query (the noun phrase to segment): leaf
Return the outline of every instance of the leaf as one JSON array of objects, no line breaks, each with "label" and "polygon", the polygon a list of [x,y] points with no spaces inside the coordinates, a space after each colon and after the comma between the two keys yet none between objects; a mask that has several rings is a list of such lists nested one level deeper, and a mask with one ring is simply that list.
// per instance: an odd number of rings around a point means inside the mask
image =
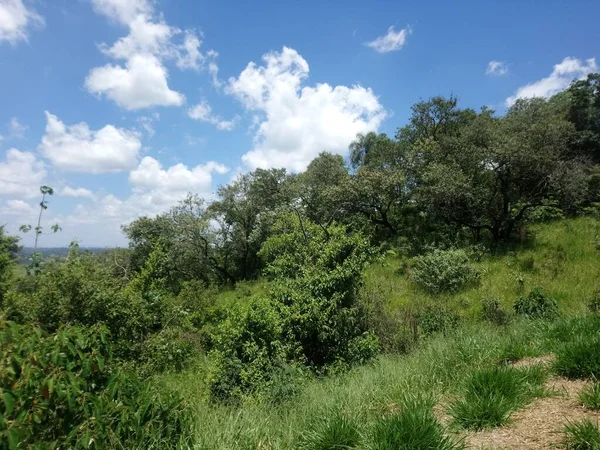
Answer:
[{"label": "leaf", "polygon": [[17,429],[13,427],[8,430],[7,435],[10,450],[15,450],[18,448],[19,440],[19,433]]},{"label": "leaf", "polygon": [[5,412],[7,415],[11,414],[11,413],[13,409],[15,400],[13,396],[10,393],[6,392],[3,394],[3,398],[5,405]]}]

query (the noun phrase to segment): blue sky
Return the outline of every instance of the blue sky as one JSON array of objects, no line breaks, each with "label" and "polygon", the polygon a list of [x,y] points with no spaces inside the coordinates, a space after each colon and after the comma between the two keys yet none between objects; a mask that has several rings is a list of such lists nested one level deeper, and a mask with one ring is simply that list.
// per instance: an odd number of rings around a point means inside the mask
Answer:
[{"label": "blue sky", "polygon": [[[56,189],[44,217],[46,228],[58,222],[64,231],[40,238],[43,246],[66,245],[75,238],[84,246],[113,246],[126,244],[119,227],[141,215],[153,215],[166,210],[191,190],[210,200],[217,186],[255,167],[282,167],[299,172],[323,149],[345,155],[348,145],[357,132],[380,131],[391,134],[408,119],[412,103],[436,95],[456,95],[464,107],[490,106],[501,115],[516,98],[552,95],[588,73],[598,71],[600,2],[577,1],[445,2],[344,1],[264,2],[165,0],[0,0],[0,223],[16,234],[19,224],[34,223],[41,183]],[[30,244],[33,236],[23,236],[22,244]]]}]

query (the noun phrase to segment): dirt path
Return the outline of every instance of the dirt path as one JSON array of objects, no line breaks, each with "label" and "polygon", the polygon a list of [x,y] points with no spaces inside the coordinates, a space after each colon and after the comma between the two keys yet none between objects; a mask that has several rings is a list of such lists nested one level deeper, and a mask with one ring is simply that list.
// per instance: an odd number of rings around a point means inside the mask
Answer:
[{"label": "dirt path", "polygon": [[580,405],[578,401],[578,392],[588,384],[584,381],[573,381],[560,378],[552,378],[547,382],[547,387],[556,393],[551,397],[537,399],[524,409],[514,413],[510,424],[506,426],[489,430],[468,433],[465,437],[465,442],[470,449],[520,449],[528,450],[539,449],[555,449],[563,439],[562,430],[565,424],[571,421],[576,421],[588,417],[596,421],[600,419],[600,414],[596,411],[589,410]]}]

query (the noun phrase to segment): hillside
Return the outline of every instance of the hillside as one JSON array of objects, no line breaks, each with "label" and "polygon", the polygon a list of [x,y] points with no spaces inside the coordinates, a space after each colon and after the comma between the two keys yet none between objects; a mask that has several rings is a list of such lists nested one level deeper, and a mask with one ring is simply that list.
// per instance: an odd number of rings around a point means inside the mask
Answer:
[{"label": "hillside", "polygon": [[[203,449],[290,449],[301,448],[319,449],[334,448],[321,442],[349,432],[347,428],[356,429],[357,449],[374,444],[377,449],[377,442],[373,443],[373,433],[383,418],[399,409],[415,395],[429,400],[441,423],[448,422],[447,404],[462,393],[466,380],[479,370],[505,366],[522,359],[541,356],[546,389],[535,394],[541,401],[531,399],[516,409],[513,422],[499,434],[519,436],[503,441],[507,448],[549,448],[563,439],[562,430],[569,418],[596,417],[596,413],[581,407],[576,395],[587,383],[574,384],[557,376],[549,358],[561,349],[564,341],[594,335],[600,331],[600,321],[588,312],[587,304],[600,287],[600,253],[595,244],[599,230],[599,222],[588,217],[532,226],[530,231],[536,238],[524,246],[517,245],[509,252],[485,255],[475,264],[481,276],[479,284],[457,294],[429,295],[418,289],[410,279],[410,260],[389,256],[367,268],[363,292],[384,297],[390,315],[405,310],[415,310],[425,305],[444,305],[443,314],[454,310],[460,317],[460,323],[454,328],[422,337],[407,355],[382,355],[372,363],[346,373],[321,379],[303,377],[282,379],[277,391],[282,397],[275,402],[265,400],[246,403],[240,407],[216,406],[210,403],[208,387],[200,381],[208,376],[206,363],[201,362],[180,374],[166,375],[160,378],[182,393],[197,415],[195,429]],[[535,287],[541,287],[557,301],[561,319],[551,322],[516,319],[512,307],[516,298]],[[495,432],[468,432],[452,426],[447,433],[459,440],[464,438],[468,448],[493,448],[500,439]],[[481,319],[482,299],[496,296],[511,319],[509,325],[494,325]],[[269,286],[261,282],[221,294],[221,302],[233,302],[263,295]],[[552,406],[559,417],[547,426],[530,428],[532,423],[540,424]],[[519,420],[529,420],[529,427],[519,428]],[[292,390],[295,394],[290,400],[283,399]]]}]

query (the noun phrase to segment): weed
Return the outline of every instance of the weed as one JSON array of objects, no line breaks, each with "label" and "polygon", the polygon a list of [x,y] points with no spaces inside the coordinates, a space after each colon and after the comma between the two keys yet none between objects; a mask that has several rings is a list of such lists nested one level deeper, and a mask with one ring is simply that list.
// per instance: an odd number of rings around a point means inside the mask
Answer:
[{"label": "weed", "polygon": [[380,419],[376,424],[373,435],[373,450],[402,450],[423,449],[452,450],[464,448],[461,442],[455,440],[445,435],[443,427],[433,414],[431,401],[421,398],[411,398],[404,401],[400,413]]},{"label": "weed", "polygon": [[582,404],[586,407],[593,410],[600,410],[600,384],[598,381],[594,381],[591,385],[584,389],[579,393],[579,399]]},{"label": "weed", "polygon": [[556,360],[554,366],[555,371],[561,375],[570,378],[577,378],[600,377],[600,336],[588,336],[584,335],[577,337],[571,341],[559,346],[556,351]]},{"label": "weed", "polygon": [[361,435],[355,423],[344,415],[339,411],[335,411],[322,416],[313,423],[310,431],[303,434],[300,441],[300,449],[305,450],[340,450],[352,449],[357,447],[361,440]]},{"label": "weed", "polygon": [[476,430],[504,425],[508,422],[513,411],[523,406],[532,398],[542,394],[542,388],[545,378],[545,373],[541,367],[536,366],[521,370],[504,367],[498,367],[476,371],[467,380],[464,398],[453,402],[450,406],[449,412],[456,424],[463,428]]},{"label": "weed", "polygon": [[522,296],[517,299],[514,305],[515,312],[518,314],[530,319],[553,319],[557,317],[558,313],[558,307],[555,299],[551,298],[541,287],[536,287],[526,296]]},{"label": "weed", "polygon": [[482,318],[485,320],[497,325],[507,325],[510,319],[508,313],[501,307],[500,302],[498,298],[488,298],[483,299],[482,306]]},{"label": "weed", "polygon": [[567,424],[564,429],[565,438],[564,447],[570,450],[600,450],[600,432],[598,428],[598,424],[593,422],[589,419],[584,419],[584,420]]}]

